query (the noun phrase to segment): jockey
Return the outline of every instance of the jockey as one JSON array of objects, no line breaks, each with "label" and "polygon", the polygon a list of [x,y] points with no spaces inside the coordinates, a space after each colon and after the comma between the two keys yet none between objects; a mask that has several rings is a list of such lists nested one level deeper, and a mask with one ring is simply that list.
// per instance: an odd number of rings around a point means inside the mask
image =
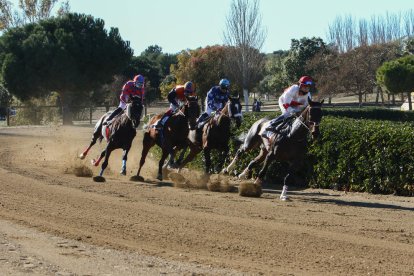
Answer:
[{"label": "jockey", "polygon": [[[284,126],[291,116],[305,109],[308,104],[308,97],[311,97],[309,90],[314,83],[312,78],[308,76],[303,76],[299,79],[298,84],[293,85],[286,89],[283,93],[279,98],[279,106],[282,112],[281,115],[271,120],[269,127],[266,128],[267,131],[277,132],[279,130]],[[266,132],[264,132],[263,137],[268,137]]]},{"label": "jockey", "polygon": [[136,95],[140,96],[142,101],[144,101],[145,97],[144,77],[141,75],[136,75],[133,79],[126,82],[122,88],[122,92],[120,96],[120,103],[117,109],[114,110],[103,124],[104,125],[108,125],[110,124],[112,119],[119,114],[126,108],[126,104],[131,96],[135,96]]},{"label": "jockey", "polygon": [[210,117],[212,113],[220,112],[225,105],[229,98],[230,92],[229,93],[230,84],[229,80],[225,79],[221,79],[218,86],[212,87],[207,94],[206,101],[206,105],[205,103],[206,108],[205,112],[198,118],[198,126],[200,129],[206,119]]},{"label": "jockey", "polygon": [[175,113],[180,107],[180,105],[186,102],[186,97],[190,96],[194,96],[195,94],[194,84],[190,81],[188,81],[183,85],[178,85],[172,89],[169,93],[167,98],[169,103],[170,103],[170,107],[158,122],[156,126],[157,129],[162,129],[165,123],[171,115]]}]

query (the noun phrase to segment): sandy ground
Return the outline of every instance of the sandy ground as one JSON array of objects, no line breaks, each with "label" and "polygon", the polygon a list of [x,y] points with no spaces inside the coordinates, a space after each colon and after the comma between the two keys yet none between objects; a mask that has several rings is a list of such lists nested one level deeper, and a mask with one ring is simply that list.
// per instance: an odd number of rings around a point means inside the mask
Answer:
[{"label": "sandy ground", "polygon": [[89,143],[92,127],[34,127],[0,128],[0,275],[261,275],[414,275],[414,198],[344,193],[327,190],[305,189],[290,192],[291,201],[282,202],[278,198],[280,186],[266,192],[259,198],[240,197],[237,193],[221,193],[198,189],[175,188],[167,181],[160,183],[154,179],[156,172],[155,162],[150,160],[144,166],[145,183],[130,182],[128,178],[136,173],[140,153],[141,133],[135,140],[129,156],[127,177],[118,175],[121,165],[121,150],[115,151],[110,160],[110,169],[105,173],[106,183],[96,183],[89,177],[77,177],[71,172],[74,166],[88,166],[97,174],[100,168],[90,167],[89,159],[97,156],[103,145],[96,145],[84,161],[75,158]]}]

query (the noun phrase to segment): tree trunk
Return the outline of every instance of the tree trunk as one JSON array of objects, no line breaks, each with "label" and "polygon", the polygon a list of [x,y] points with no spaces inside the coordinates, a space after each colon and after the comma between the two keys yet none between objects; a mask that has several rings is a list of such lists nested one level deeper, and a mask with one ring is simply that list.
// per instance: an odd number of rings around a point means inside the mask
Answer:
[{"label": "tree trunk", "polygon": [[412,109],[412,103],[411,96],[411,92],[407,92],[408,102],[410,112]]},{"label": "tree trunk", "polygon": [[358,95],[359,103],[359,107],[362,107],[363,96],[362,92],[359,92]]},{"label": "tree trunk", "polygon": [[243,94],[245,102],[245,111],[248,112],[249,110],[249,96],[248,89],[244,88],[243,89]]},{"label": "tree trunk", "polygon": [[73,113],[71,112],[70,103],[71,103],[70,98],[70,97],[66,95],[69,93],[62,94],[64,93],[60,93],[61,108],[62,112],[62,117],[63,125],[73,125]]}]

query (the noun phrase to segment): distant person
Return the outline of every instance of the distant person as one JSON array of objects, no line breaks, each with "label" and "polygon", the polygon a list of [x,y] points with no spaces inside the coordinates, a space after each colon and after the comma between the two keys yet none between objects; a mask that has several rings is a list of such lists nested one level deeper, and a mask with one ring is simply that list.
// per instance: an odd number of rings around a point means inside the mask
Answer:
[{"label": "distant person", "polygon": [[199,129],[203,125],[204,121],[210,117],[213,112],[220,112],[225,105],[229,98],[230,93],[229,88],[230,90],[230,84],[229,80],[224,78],[225,79],[221,79],[218,86],[214,86],[209,90],[207,94],[205,108],[205,112],[201,114],[198,119],[198,123]]},{"label": "distant person", "polygon": [[252,108],[253,112],[260,112],[261,110],[261,104],[260,100],[256,99],[254,99],[253,106]]},{"label": "distant person", "polygon": [[103,124],[104,125],[109,125],[114,117],[118,115],[126,108],[126,104],[131,96],[135,96],[136,95],[140,96],[140,97],[143,103],[144,102],[145,96],[145,91],[144,82],[145,80],[143,76],[139,74],[134,77],[133,80],[130,80],[125,83],[122,88],[122,92],[120,96],[120,103],[117,109],[114,110]]},{"label": "distant person", "polygon": [[180,105],[186,102],[186,97],[190,96],[194,96],[195,94],[194,84],[190,81],[188,81],[183,85],[178,85],[173,88],[169,93],[167,98],[169,103],[170,103],[170,107],[158,122],[156,126],[157,129],[162,129],[165,123],[171,115],[173,115],[180,107]]},{"label": "distant person", "polygon": [[266,131],[276,132],[281,129],[282,129],[291,116],[303,110],[307,107],[308,103],[308,97],[311,98],[310,89],[314,83],[312,78],[308,76],[302,76],[297,83],[287,88],[279,98],[279,106],[282,112],[281,115],[271,120],[269,126],[263,134],[263,137],[268,137]]}]

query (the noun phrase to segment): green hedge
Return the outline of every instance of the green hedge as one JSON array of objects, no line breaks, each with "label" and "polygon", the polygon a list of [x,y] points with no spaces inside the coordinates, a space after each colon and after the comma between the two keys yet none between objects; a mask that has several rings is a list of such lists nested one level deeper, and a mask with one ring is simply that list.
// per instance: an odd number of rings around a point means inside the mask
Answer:
[{"label": "green hedge", "polygon": [[326,188],[337,186],[348,190],[375,193],[391,193],[407,195],[414,195],[414,149],[412,145],[414,138],[414,126],[410,123],[399,123],[387,121],[361,120],[342,118],[328,116],[323,118],[321,126],[321,138],[317,143],[313,143],[309,150],[309,155],[316,161],[313,165],[313,174],[310,182],[311,186]]},{"label": "green hedge", "polygon": [[364,119],[381,120],[396,121],[403,122],[414,121],[414,112],[410,111],[402,111],[393,109],[373,107],[364,107],[360,108],[324,108],[323,111],[324,116],[344,117],[356,119]]}]

